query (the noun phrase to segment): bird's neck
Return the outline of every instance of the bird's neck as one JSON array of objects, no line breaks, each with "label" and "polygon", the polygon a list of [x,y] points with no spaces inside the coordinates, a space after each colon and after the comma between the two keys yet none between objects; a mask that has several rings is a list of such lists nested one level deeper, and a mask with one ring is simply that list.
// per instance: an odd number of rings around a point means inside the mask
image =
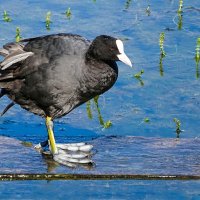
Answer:
[{"label": "bird's neck", "polygon": [[82,95],[80,96],[84,98],[83,102],[103,93],[111,88],[116,81],[118,76],[118,69],[117,64],[113,61],[103,61],[89,58],[91,59],[87,60],[86,59],[86,64],[82,72],[83,74],[81,83],[82,83],[80,90],[81,94]]}]

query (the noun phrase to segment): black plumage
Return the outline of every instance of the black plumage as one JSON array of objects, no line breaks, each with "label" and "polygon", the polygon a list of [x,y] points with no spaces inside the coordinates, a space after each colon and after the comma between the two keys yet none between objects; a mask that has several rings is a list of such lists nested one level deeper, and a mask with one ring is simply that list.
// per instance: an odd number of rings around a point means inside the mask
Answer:
[{"label": "black plumage", "polygon": [[113,86],[118,77],[118,70],[116,62],[120,59],[116,56],[121,53],[116,43],[117,39],[112,37],[103,35],[98,37],[92,42],[89,41],[78,35],[68,34],[56,34],[46,36],[22,40],[20,44],[16,43],[5,44],[3,49],[0,50],[0,54],[5,57],[0,66],[0,87],[4,93],[14,102],[18,104],[23,108],[33,113],[44,117],[48,116],[53,119],[61,117],[69,112],[78,106],[94,97],[103,93]]}]

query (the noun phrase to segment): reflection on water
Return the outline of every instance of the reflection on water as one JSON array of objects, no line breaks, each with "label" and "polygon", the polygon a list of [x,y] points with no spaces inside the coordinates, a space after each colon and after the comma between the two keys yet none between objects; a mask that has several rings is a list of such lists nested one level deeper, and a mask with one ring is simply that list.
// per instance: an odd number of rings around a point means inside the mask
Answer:
[{"label": "reflection on water", "polygon": [[150,16],[151,12],[150,7],[150,5],[148,5],[145,11],[148,16]]},{"label": "reflection on water", "polygon": [[[42,153],[42,158],[43,158],[47,168],[47,173],[51,173],[56,171],[57,169],[57,168],[61,167],[61,164],[57,163],[59,162],[54,161],[51,154],[46,153]],[[79,163],[72,163],[68,162],[70,163],[65,162],[65,165],[62,166],[67,167],[73,169],[77,168],[81,168],[85,170],[90,170],[94,168],[95,167],[95,163],[89,163],[85,164]]]},{"label": "reflection on water", "polygon": [[164,75],[163,62],[163,58],[166,57],[161,54],[160,55],[159,64],[160,75],[163,76]]}]

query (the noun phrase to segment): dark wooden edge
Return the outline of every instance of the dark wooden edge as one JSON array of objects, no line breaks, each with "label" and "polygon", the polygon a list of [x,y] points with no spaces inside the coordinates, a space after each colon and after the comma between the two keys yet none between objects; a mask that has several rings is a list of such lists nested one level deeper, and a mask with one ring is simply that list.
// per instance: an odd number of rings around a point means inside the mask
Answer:
[{"label": "dark wooden edge", "polygon": [[127,174],[80,174],[0,174],[0,181],[7,181],[26,180],[200,180],[200,175],[147,175]]}]

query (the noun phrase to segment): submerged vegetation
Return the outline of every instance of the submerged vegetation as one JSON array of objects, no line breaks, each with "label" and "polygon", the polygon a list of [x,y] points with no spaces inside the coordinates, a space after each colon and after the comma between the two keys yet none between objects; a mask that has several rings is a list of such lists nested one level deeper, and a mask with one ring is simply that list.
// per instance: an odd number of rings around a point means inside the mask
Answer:
[{"label": "submerged vegetation", "polygon": [[91,101],[90,100],[86,102],[86,107],[88,118],[91,119],[93,118],[91,107]]},{"label": "submerged vegetation", "polygon": [[[101,113],[98,101],[99,100],[99,96],[97,96],[93,99],[96,110],[97,110],[98,118],[100,125],[104,126],[102,127],[104,128],[108,128],[112,126],[112,122],[109,120],[105,122],[101,114]],[[89,101],[86,103],[87,115],[88,113],[88,118],[91,119],[93,118],[91,107],[91,101]]]},{"label": "submerged vegetation", "polygon": [[46,29],[49,30],[50,30],[50,24],[52,23],[51,18],[51,13],[49,10],[46,14],[46,22],[45,20],[46,25]]},{"label": "submerged vegetation", "polygon": [[181,123],[179,119],[175,118],[172,120],[175,122],[176,126],[176,130],[177,138],[181,137],[180,136],[181,131],[182,133],[181,127]]},{"label": "submerged vegetation", "polygon": [[163,76],[164,74],[163,63],[163,59],[166,55],[166,53],[164,49],[165,34],[163,31],[162,33],[160,33],[159,41],[160,51],[160,57],[159,61],[160,75]]},{"label": "submerged vegetation", "polygon": [[106,122],[104,122],[103,117],[102,117],[99,105],[98,101],[99,97],[100,96],[96,96],[94,99],[94,102],[97,110],[98,116],[99,121],[101,125],[105,128],[109,128],[112,124],[110,120]]},{"label": "submerged vegetation", "polygon": [[18,28],[17,26],[16,31],[15,41],[18,42],[20,41],[22,37],[21,36],[21,32],[19,26]]},{"label": "submerged vegetation", "polygon": [[183,7],[183,0],[179,0],[179,7],[177,12],[180,13],[184,12],[182,11]]},{"label": "submerged vegetation", "polygon": [[165,34],[163,31],[161,34],[160,32],[159,43],[160,49],[160,53],[162,57],[165,57],[166,55],[164,48],[164,46]]},{"label": "submerged vegetation", "polygon": [[178,17],[178,30],[181,30],[182,29],[183,19],[183,0],[179,0],[179,7],[177,11]]},{"label": "submerged vegetation", "polygon": [[11,22],[12,20],[6,10],[4,10],[3,15],[3,20],[6,22]]},{"label": "submerged vegetation", "polygon": [[144,70],[141,70],[141,71],[135,74],[134,77],[139,81],[141,86],[144,86],[144,81],[143,83],[142,77],[141,77],[144,72]]},{"label": "submerged vegetation", "polygon": [[146,123],[149,123],[150,121],[151,120],[147,117],[145,117],[143,121]]},{"label": "submerged vegetation", "polygon": [[197,42],[195,51],[195,55],[196,67],[196,77],[199,78],[199,68],[200,54],[200,36],[198,39],[197,37]]},{"label": "submerged vegetation", "polygon": [[70,7],[66,10],[65,14],[67,18],[67,19],[71,19],[71,15],[72,15]]}]

